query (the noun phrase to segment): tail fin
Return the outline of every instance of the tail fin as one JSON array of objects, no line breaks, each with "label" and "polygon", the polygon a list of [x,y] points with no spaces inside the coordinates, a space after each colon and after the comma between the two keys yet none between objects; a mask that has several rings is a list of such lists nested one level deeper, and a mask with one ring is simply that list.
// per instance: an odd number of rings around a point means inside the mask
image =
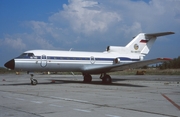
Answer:
[{"label": "tail fin", "polygon": [[151,48],[157,37],[162,36],[173,34],[175,33],[173,32],[162,32],[160,33],[154,33],[150,34],[142,33],[138,34],[131,42],[126,45],[127,46],[125,47],[130,49],[132,53],[135,53],[148,54]]}]

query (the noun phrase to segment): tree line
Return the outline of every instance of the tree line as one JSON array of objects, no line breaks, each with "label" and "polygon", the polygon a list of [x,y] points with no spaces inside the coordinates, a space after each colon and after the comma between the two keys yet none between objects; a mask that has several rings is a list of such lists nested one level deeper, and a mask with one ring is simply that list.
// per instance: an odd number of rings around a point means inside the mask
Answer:
[{"label": "tree line", "polygon": [[177,58],[175,58],[169,61],[163,62],[163,63],[156,66],[157,68],[164,69],[179,69],[180,67],[180,56]]}]

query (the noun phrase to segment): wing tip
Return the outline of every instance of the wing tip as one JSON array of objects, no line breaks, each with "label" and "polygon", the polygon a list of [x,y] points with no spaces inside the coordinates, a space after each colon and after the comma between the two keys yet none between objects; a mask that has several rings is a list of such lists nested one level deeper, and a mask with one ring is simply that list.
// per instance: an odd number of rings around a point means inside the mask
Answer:
[{"label": "wing tip", "polygon": [[166,32],[170,34],[175,34],[175,32]]},{"label": "wing tip", "polygon": [[173,60],[170,58],[156,58],[159,60]]}]

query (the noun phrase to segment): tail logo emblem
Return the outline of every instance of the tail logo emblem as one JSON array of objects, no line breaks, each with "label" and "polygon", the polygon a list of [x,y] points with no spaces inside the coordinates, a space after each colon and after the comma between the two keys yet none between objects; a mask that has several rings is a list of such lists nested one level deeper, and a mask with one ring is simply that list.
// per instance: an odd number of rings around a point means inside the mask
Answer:
[{"label": "tail logo emblem", "polygon": [[135,44],[134,47],[135,50],[138,50],[139,46],[138,44]]}]

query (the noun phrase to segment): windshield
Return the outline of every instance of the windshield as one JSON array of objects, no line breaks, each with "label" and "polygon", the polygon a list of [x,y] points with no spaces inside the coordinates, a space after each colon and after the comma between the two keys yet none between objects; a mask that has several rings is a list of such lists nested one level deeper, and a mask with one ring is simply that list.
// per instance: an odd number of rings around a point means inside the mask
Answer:
[{"label": "windshield", "polygon": [[34,54],[32,53],[25,53],[21,54],[18,58],[29,58],[34,56]]}]

